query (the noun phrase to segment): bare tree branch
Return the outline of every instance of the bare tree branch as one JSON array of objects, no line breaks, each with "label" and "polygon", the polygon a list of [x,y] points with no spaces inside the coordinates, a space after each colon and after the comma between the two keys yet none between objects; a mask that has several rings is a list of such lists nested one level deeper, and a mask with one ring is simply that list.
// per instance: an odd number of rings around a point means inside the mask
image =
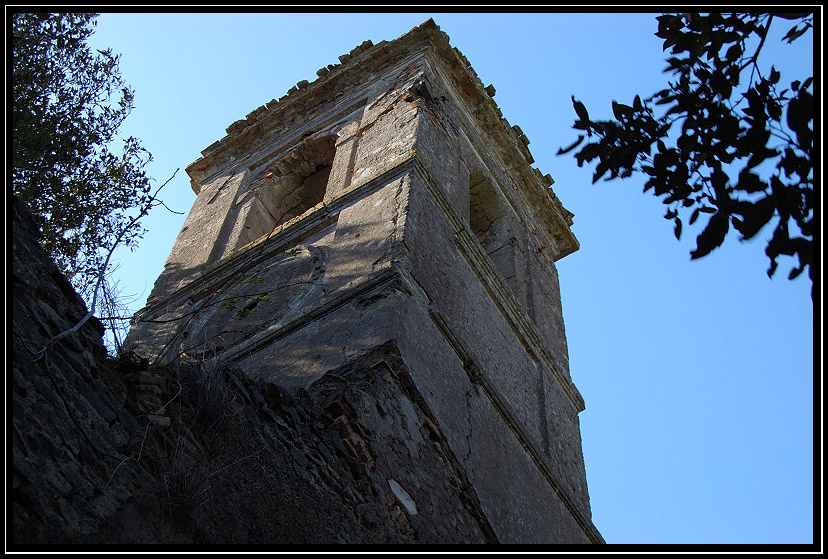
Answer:
[{"label": "bare tree branch", "polygon": [[41,350],[42,352],[59,340],[78,331],[88,320],[95,313],[99,291],[104,281],[111,257],[115,250],[119,245],[125,233],[154,207],[163,203],[156,200],[158,195],[163,187],[167,185],[174,177],[179,169],[176,169],[172,176],[159,186],[142,207],[138,215],[133,218],[121,231],[113,243],[108,252],[99,274],[97,280],[93,293],[92,303],[89,311],[79,322],[72,327],[52,337],[44,346]]}]

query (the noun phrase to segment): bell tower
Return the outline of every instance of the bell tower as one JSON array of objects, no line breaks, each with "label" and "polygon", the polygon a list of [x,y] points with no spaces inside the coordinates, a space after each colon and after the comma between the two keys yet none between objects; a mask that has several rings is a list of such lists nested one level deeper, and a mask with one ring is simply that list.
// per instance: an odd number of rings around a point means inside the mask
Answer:
[{"label": "bell tower", "polygon": [[[367,376],[397,386],[382,399],[369,389],[350,404],[350,422],[359,428],[364,469],[401,502],[411,522],[446,522],[446,516],[434,517],[436,485],[456,488],[457,507],[473,510],[476,526],[462,536],[444,535],[445,541],[495,541],[503,543],[604,543],[591,518],[578,418],[585,405],[570,377],[556,261],[579,248],[571,230],[572,216],[550,190],[552,179],[533,168],[527,139],[518,126],[510,126],[467,60],[430,19],[397,39],[375,45],[367,41],[319,72],[314,83],[304,81],[227,128],[227,136],[207,147],[187,171],[197,197],[144,309],[136,314],[126,347],[151,360],[218,359],[238,365],[249,377],[312,392],[327,382],[359,382]],[[429,444],[443,445],[447,470],[439,473],[421,466]],[[398,448],[382,439],[399,423],[410,431]],[[388,413],[390,393],[397,394],[399,414]]]}]

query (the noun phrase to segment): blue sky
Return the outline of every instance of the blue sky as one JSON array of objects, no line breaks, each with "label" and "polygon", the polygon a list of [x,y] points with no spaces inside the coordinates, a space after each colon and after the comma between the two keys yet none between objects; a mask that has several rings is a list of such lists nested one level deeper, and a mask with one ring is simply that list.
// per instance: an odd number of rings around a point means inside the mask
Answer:
[{"label": "blue sky", "polygon": [[[159,184],[180,169],[161,197],[170,208],[187,213],[195,198],[184,170],[208,145],[224,136],[226,127],[273,98],[279,98],[299,80],[316,80],[315,72],[366,40],[391,40],[431,17],[466,56],[484,83],[495,85],[497,102],[509,122],[525,130],[537,168],[555,178],[554,192],[575,216],[573,229],[582,249],[558,262],[572,376],[587,404],[580,417],[593,520],[609,544],[792,544],[813,542],[814,400],[813,306],[807,277],[788,282],[786,262],[770,281],[763,249],[770,232],[764,229],[752,243],[729,242],[699,262],[688,260],[699,230],[686,227],[681,243],[675,239],[661,202],[649,193],[642,194],[643,178],[591,185],[592,168],[578,168],[572,155],[556,156],[557,149],[574,141],[572,95],[584,102],[593,118],[609,118],[611,100],[629,103],[665,87],[664,59],[654,14],[464,14],[460,13],[360,14],[117,14],[102,14],[91,44],[121,53],[120,71],[136,93],[136,107],[121,131],[137,137],[155,155],[149,171]],[[125,295],[135,294],[134,311],[143,305],[185,218],[158,207],[144,222],[149,231],[137,251],[120,255],[119,281]],[[769,41],[765,51],[788,82],[813,75],[813,46],[811,33],[775,57],[776,41]],[[788,29],[780,20],[779,37]]]}]

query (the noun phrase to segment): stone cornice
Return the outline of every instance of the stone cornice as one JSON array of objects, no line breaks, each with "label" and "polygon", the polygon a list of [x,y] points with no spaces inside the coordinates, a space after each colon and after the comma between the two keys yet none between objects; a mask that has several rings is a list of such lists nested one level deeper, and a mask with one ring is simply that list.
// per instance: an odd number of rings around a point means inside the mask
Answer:
[{"label": "stone cornice", "polygon": [[[202,156],[185,169],[194,181],[198,180],[200,172],[229,160],[236,155],[249,151],[248,147],[252,140],[269,136],[284,122],[289,122],[298,115],[305,113],[306,106],[320,99],[324,99],[329,92],[334,94],[365,72],[380,73],[394,63],[411,55],[412,50],[418,50],[416,43],[422,41],[421,34],[416,32],[429,26],[429,21],[436,30],[436,25],[430,20],[393,41],[384,41],[376,45],[367,40],[348,53],[339,57],[341,64],[330,65],[317,71],[319,78],[312,82],[300,81],[278,100],[274,99],[252,111],[243,119],[236,121],[227,128],[227,135],[202,151]],[[423,42],[419,49],[427,47]]]},{"label": "stone cornice", "polygon": [[250,152],[250,143],[263,144],[271,136],[278,133],[280,126],[290,122],[314,103],[358,82],[359,75],[369,72],[376,75],[415,52],[429,50],[449,69],[448,73],[477,123],[489,137],[494,139],[499,152],[517,174],[516,183],[521,185],[522,194],[532,207],[540,209],[534,216],[542,222],[547,233],[547,240],[552,242],[554,259],[559,259],[579,249],[579,243],[570,230],[573,215],[566,210],[549,187],[554,183],[553,179],[530,166],[534,161],[528,148],[529,141],[519,126],[510,125],[493,99],[495,90],[492,85],[484,86],[465,56],[456,48],[451,46],[448,36],[430,19],[394,40],[381,42],[375,45],[368,40],[340,57],[340,64],[330,65],[317,71],[318,78],[312,82],[300,81],[278,100],[274,99],[252,111],[243,119],[236,121],[227,128],[227,135],[202,151],[202,157],[187,167],[194,191],[198,192],[200,182],[211,167],[217,170],[237,162],[235,157]]}]

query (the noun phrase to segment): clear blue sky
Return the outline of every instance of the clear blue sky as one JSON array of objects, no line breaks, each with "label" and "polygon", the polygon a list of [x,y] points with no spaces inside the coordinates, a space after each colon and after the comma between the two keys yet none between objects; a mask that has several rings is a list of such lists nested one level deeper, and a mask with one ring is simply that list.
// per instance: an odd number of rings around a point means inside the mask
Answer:
[{"label": "clear blue sky", "polygon": [[[149,170],[159,184],[181,168],[162,196],[168,207],[187,213],[194,200],[184,168],[200,156],[200,151],[223,136],[226,127],[269,100],[280,97],[299,80],[316,80],[316,70],[333,62],[366,39],[390,41],[432,16],[469,60],[484,83],[496,86],[496,101],[511,124],[518,124],[529,137],[536,167],[555,178],[554,191],[575,217],[573,229],[582,248],[558,263],[573,380],[587,401],[580,418],[593,521],[608,543],[721,544],[811,543],[813,539],[814,377],[813,306],[807,277],[788,282],[786,262],[772,281],[765,275],[764,230],[749,244],[732,240],[700,262],[688,260],[698,230],[686,227],[682,242],[676,241],[660,200],[642,192],[642,178],[591,185],[592,168],[578,168],[573,157],[554,154],[574,140],[572,94],[585,103],[593,117],[609,118],[612,99],[629,103],[637,92],[645,96],[665,87],[664,60],[654,14],[467,14],[445,13],[385,14],[120,14],[102,14],[91,43],[121,53],[121,72],[136,91],[136,107],[122,131],[140,138],[156,159]],[[159,208],[144,222],[149,230],[138,251],[121,255],[119,278],[125,293],[138,296],[132,310],[142,307],[185,218]],[[783,82],[813,75],[813,42],[810,34],[783,51]]]}]

